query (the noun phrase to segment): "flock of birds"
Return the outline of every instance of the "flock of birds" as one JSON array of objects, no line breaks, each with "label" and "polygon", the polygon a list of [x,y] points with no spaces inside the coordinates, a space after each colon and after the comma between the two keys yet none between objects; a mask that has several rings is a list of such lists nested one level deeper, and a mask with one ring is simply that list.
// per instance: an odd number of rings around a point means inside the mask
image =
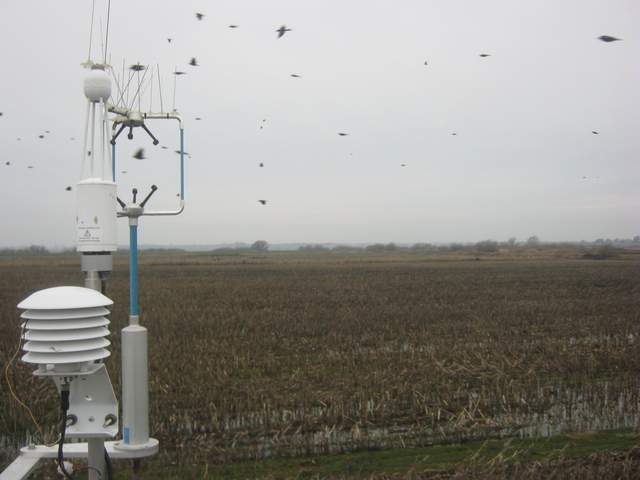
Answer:
[{"label": "flock of birds", "polygon": [[[281,38],[288,32],[293,31],[285,25],[282,25],[276,30],[277,38]],[[138,148],[133,155],[133,159],[142,160],[146,159],[144,148]],[[146,67],[138,63],[130,66],[130,70],[137,72],[144,70]],[[191,57],[188,63],[189,66],[196,67],[200,66],[196,57]],[[186,71],[176,69],[173,73],[174,75],[178,76],[187,75]],[[202,21],[206,15],[196,11],[195,16],[198,21]],[[259,127],[262,131],[268,119],[263,119],[260,123]],[[294,78],[303,78],[300,74],[293,73],[289,75]],[[265,205],[269,202],[265,199],[261,199],[257,201],[262,205]],[[231,24],[227,28],[235,29],[239,28],[239,25]],[[338,136],[346,136],[349,134],[345,132],[339,132]],[[167,42],[171,43],[174,39],[167,36]],[[259,167],[264,169],[264,162],[260,162]],[[195,117],[196,122],[203,119],[200,117]],[[183,152],[185,156],[191,157],[187,152]],[[162,149],[167,149],[167,146],[161,146]],[[175,153],[180,154],[180,150],[176,150]],[[126,174],[127,172],[123,170],[121,173]]]},{"label": "flock of birds", "polygon": [[[620,41],[623,39],[608,35],[602,35],[596,38],[605,43]],[[142,160],[146,159],[144,148],[139,148],[133,153],[133,158],[137,160]],[[276,31],[278,39],[283,37],[287,32],[293,31],[285,25],[281,25]],[[137,72],[143,71],[146,67],[139,63],[129,66],[130,71]],[[188,64],[193,67],[200,66],[196,57],[191,57]],[[195,16],[198,21],[202,21],[206,15],[196,11]],[[51,133],[48,129],[43,133],[38,134],[37,138],[41,140],[47,135]],[[176,70],[172,73],[177,76],[186,75],[187,71]],[[259,123],[259,129],[263,129],[268,119],[262,119]],[[259,198],[258,203],[262,205],[267,205],[268,200]],[[478,57],[485,58],[492,56],[488,53],[480,53]],[[346,132],[337,132],[337,136],[344,137],[350,134]],[[302,78],[302,75],[295,73],[289,75],[294,78]],[[239,25],[231,24],[227,28],[235,29],[239,28]],[[72,191],[72,186],[66,186],[64,191]],[[591,130],[592,135],[599,135],[599,131]],[[5,166],[11,166],[11,161],[5,161]],[[407,167],[408,163],[400,163],[400,167]],[[264,168],[264,162],[259,162],[259,167]],[[171,43],[173,38],[168,37],[166,42]],[[27,169],[33,169],[34,165],[27,165]],[[425,60],[423,65],[428,66],[428,60]],[[582,175],[582,180],[586,180],[588,177]],[[194,117],[198,121],[203,119],[200,117]],[[451,135],[456,136],[458,132],[452,132]],[[16,140],[20,141],[23,139],[19,136]],[[76,139],[72,136],[69,140],[73,141]],[[121,173],[126,174],[127,170],[122,170]],[[180,150],[175,150],[175,153],[180,154]],[[167,149],[167,146],[161,146],[162,149]],[[187,152],[183,152],[187,156],[191,157]],[[0,118],[4,115],[1,111]]]}]

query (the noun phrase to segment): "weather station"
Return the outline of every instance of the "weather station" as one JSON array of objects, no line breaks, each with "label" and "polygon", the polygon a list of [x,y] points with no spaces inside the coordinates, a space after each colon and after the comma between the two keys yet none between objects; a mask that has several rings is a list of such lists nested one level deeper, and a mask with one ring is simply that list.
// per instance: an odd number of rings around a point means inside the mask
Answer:
[{"label": "weather station", "polygon": [[[20,348],[24,351],[22,361],[37,366],[34,375],[54,382],[60,397],[60,421],[58,441],[49,445],[29,444],[21,449],[19,455],[0,475],[1,480],[28,478],[41,459],[54,458],[63,478],[74,478],[73,460],[81,460],[90,480],[112,478],[112,459],[140,459],[156,455],[160,443],[149,435],[148,347],[147,330],[142,324],[138,303],[138,229],[141,216],[178,216],[184,209],[185,190],[184,177],[184,129],[182,119],[175,109],[165,113],[161,100],[160,111],[141,110],[142,83],[138,80],[137,89],[129,100],[131,78],[148,68],[137,64],[126,82],[124,73],[119,82],[107,60],[108,42],[104,42],[102,63],[93,63],[89,47],[89,58],[82,64],[87,70],[84,79],[86,110],[80,179],[77,184],[76,243],[84,276],[84,286],[60,286],[36,291],[17,305],[21,309]],[[127,138],[132,141],[135,130],[143,131],[158,146],[159,141],[147,125],[148,120],[173,122],[178,126],[179,164],[174,176],[179,191],[175,208],[166,210],[151,210],[146,207],[158,188],[155,184],[141,200],[135,187],[128,202],[119,197],[116,180],[116,146],[121,133],[128,128]],[[130,308],[128,324],[121,332],[122,386],[120,405],[115,394],[104,362],[110,355],[109,308],[114,302],[108,297],[107,284],[113,268],[113,253],[118,249],[117,224],[118,218],[127,219],[129,228],[129,292]],[[106,40],[108,40],[108,12]]]}]

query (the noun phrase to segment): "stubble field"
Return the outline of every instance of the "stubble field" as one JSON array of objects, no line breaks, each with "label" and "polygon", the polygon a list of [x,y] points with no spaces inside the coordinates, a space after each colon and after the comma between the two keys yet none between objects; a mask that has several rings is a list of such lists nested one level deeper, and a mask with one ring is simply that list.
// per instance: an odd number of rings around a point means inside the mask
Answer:
[{"label": "stubble field", "polygon": [[[161,442],[161,454],[152,461],[162,464],[214,464],[244,459],[315,454],[377,448],[400,448],[505,436],[536,437],[572,431],[636,428],[640,417],[640,259],[582,260],[571,258],[507,259],[431,259],[413,255],[390,257],[275,254],[222,257],[201,254],[164,256],[143,254],[140,270],[140,320],[149,330],[151,431]],[[75,256],[0,262],[0,363],[5,364],[17,346],[19,318],[15,305],[33,291],[51,286],[83,283]],[[32,367],[18,362],[10,375],[19,393],[54,438],[58,402],[52,384],[30,376]],[[107,363],[117,393],[120,382],[119,330],[127,323],[128,285],[126,257],[119,258],[107,294],[116,302],[111,314],[112,354]],[[34,429],[27,414],[10,397],[4,384],[0,391],[0,449],[5,463]]]}]

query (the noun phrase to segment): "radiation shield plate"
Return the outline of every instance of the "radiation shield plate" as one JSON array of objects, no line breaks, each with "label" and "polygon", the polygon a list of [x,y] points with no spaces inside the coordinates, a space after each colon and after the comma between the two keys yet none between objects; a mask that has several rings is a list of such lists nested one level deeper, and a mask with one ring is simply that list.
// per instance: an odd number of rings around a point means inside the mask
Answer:
[{"label": "radiation shield plate", "polygon": [[18,304],[18,309],[33,310],[66,310],[85,309],[103,307],[113,304],[113,301],[100,293],[93,290],[82,287],[70,286],[62,286],[41,290],[34,293]]},{"label": "radiation shield plate", "polygon": [[104,327],[110,324],[109,320],[103,317],[92,317],[92,318],[76,320],[57,320],[55,323],[48,320],[29,320],[21,324],[21,328],[39,330],[46,330],[55,331],[66,330],[85,329],[97,327]]},{"label": "radiation shield plate", "polygon": [[21,318],[31,320],[56,320],[65,319],[88,318],[99,317],[110,314],[109,310],[103,307],[90,307],[88,308],[60,309],[53,310],[49,309],[32,310],[28,310],[21,314]]}]

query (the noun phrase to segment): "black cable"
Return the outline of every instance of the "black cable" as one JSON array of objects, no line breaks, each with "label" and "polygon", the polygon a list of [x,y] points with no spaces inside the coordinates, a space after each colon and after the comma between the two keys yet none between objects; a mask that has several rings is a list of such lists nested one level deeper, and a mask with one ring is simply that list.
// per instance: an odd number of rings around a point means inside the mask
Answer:
[{"label": "black cable", "polygon": [[112,480],[112,463],[109,455],[106,448],[105,447],[104,451],[106,471],[106,476],[107,480]]},{"label": "black cable", "polygon": [[69,407],[69,391],[68,386],[63,386],[61,390],[61,399],[62,419],[60,437],[58,445],[58,455],[57,459],[59,468],[67,480],[74,480],[74,478],[66,469],[64,465],[63,448],[65,437],[67,422],[67,414]]}]

